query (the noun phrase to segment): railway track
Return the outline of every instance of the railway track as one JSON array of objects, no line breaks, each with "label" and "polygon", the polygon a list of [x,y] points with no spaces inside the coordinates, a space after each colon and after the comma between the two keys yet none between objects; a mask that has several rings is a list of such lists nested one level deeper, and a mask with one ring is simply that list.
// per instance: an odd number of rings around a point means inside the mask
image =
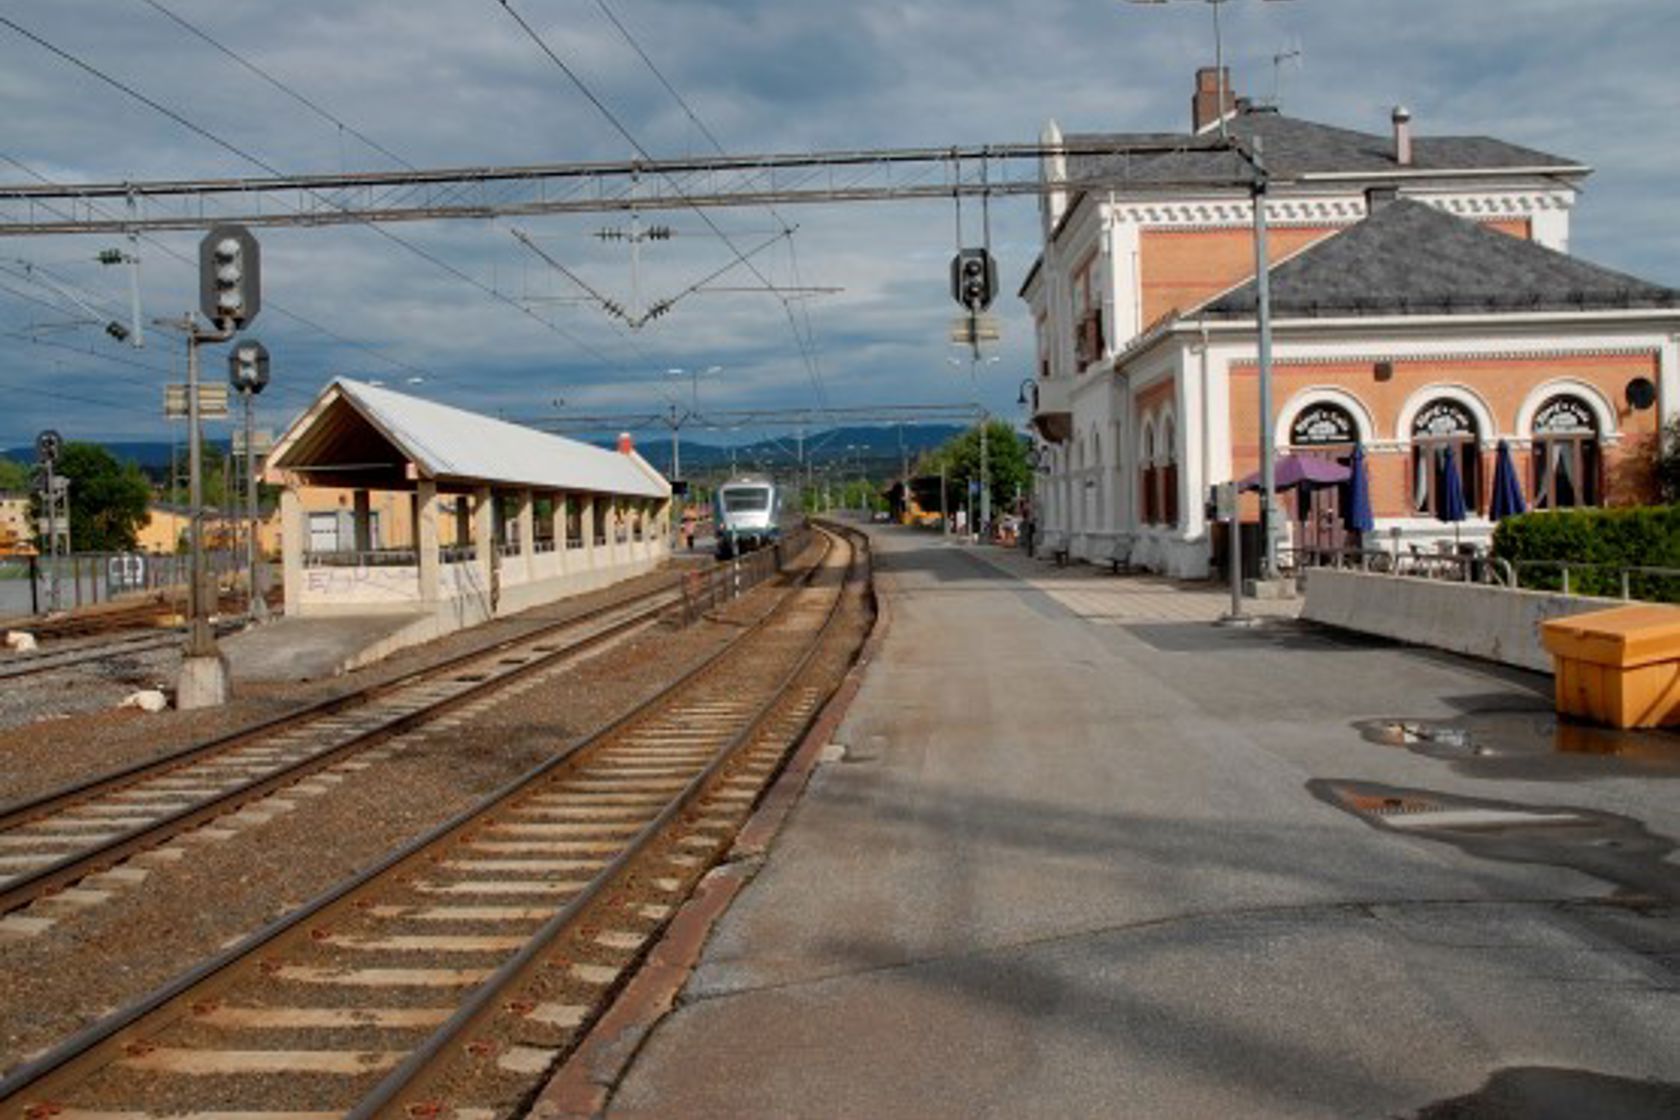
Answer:
[{"label": "railway track", "polygon": [[8,655],[0,658],[0,680],[12,679],[71,667],[116,656],[148,652],[180,644],[182,631],[172,629],[129,635],[110,641],[72,647],[41,650],[33,653]]},{"label": "railway track", "polygon": [[472,809],[132,1007],[120,1011],[0,1081],[0,1117],[64,1118],[216,1113],[290,1120],[312,1117],[485,1117],[515,1114],[642,954],[686,889],[716,860],[839,679],[830,642],[846,596],[857,592],[858,547],[826,532],[827,551],[806,577],[726,648],[600,732],[566,749]]},{"label": "railway track", "polygon": [[655,621],[681,602],[680,591],[665,586],[557,621],[383,683],[327,700],[172,754],[103,774],[0,809],[0,915],[18,909],[159,844],[434,720],[461,706]]}]

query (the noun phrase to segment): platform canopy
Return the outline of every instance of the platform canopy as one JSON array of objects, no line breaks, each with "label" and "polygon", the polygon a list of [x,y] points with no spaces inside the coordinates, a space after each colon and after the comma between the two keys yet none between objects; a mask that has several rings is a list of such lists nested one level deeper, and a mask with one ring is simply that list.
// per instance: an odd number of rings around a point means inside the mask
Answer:
[{"label": "platform canopy", "polygon": [[268,481],[281,482],[287,475],[313,486],[406,490],[423,478],[445,490],[485,485],[666,499],[671,485],[638,454],[608,450],[347,378],[336,378],[280,438],[267,460]]}]

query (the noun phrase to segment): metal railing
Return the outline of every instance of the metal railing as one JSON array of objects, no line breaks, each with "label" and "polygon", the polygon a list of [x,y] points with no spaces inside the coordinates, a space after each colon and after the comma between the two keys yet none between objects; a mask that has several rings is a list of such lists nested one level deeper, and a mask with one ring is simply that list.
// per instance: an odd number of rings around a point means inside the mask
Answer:
[{"label": "metal railing", "polygon": [[1623,600],[1680,603],[1680,568],[1648,565],[1622,565],[1606,562],[1543,560],[1510,560],[1480,551],[1434,552],[1416,549],[1398,552],[1368,549],[1291,548],[1278,551],[1283,568],[1296,572],[1313,567],[1361,570],[1375,573],[1485,584],[1525,590],[1555,592],[1567,596],[1618,598]]},{"label": "metal railing", "polygon": [[809,539],[807,527],[800,527],[787,534],[775,546],[761,549],[705,568],[685,573],[682,580],[683,616],[685,623],[691,623],[698,617],[779,573],[785,565],[785,559],[797,556]]},{"label": "metal railing", "polygon": [[1593,596],[1657,602],[1680,602],[1680,568],[1638,565],[1628,566],[1604,562],[1541,560],[1519,560],[1514,564],[1523,589],[1558,592],[1565,595]]},{"label": "metal railing", "polygon": [[[53,609],[56,583],[56,609],[68,610],[112,601],[122,597],[182,590],[187,584],[190,560],[186,554],[98,552],[73,554],[59,557],[23,556],[0,558],[0,618],[26,618]],[[206,571],[219,582],[244,569],[244,553],[218,549],[206,551]]]},{"label": "metal railing", "polygon": [[1380,574],[1515,587],[1517,576],[1509,561],[1477,551],[1434,552],[1418,549],[1402,551],[1349,548],[1294,547],[1278,549],[1279,565],[1287,572],[1298,573],[1309,568],[1333,568],[1343,570],[1356,570]]},{"label": "metal railing", "polygon": [[418,566],[418,552],[412,549],[375,549],[371,550],[337,550],[304,552],[303,560],[305,568],[380,567]]}]

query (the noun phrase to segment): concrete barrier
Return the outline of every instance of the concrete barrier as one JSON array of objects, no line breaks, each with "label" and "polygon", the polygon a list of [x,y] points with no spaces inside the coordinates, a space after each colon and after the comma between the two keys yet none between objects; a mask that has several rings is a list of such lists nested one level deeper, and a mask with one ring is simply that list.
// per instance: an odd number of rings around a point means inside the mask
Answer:
[{"label": "concrete barrier", "polygon": [[1307,592],[1302,617],[1308,620],[1547,673],[1552,672],[1552,659],[1540,642],[1540,622],[1621,604],[1619,600],[1510,589],[1485,585],[1327,569],[1310,569],[1307,573]]}]

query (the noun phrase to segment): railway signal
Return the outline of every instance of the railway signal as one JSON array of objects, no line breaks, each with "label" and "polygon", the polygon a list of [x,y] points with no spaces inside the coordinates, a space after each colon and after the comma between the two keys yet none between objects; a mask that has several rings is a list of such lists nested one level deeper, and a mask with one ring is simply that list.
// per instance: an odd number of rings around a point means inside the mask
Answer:
[{"label": "railway signal", "polygon": [[254,319],[260,308],[260,251],[257,241],[245,227],[237,225],[222,225],[213,228],[200,244],[200,279],[201,311],[214,324],[224,330],[239,330]]},{"label": "railway signal", "polygon": [[998,283],[996,262],[988,250],[981,248],[960,249],[951,262],[951,290],[953,298],[960,304],[976,314],[989,308],[997,293]]},{"label": "railway signal", "polygon": [[255,339],[243,339],[229,352],[229,381],[232,388],[240,393],[244,407],[244,465],[246,481],[246,546],[248,606],[252,617],[260,621],[267,617],[266,603],[259,577],[257,459],[254,442],[254,399],[269,382],[269,355],[265,347]]}]

